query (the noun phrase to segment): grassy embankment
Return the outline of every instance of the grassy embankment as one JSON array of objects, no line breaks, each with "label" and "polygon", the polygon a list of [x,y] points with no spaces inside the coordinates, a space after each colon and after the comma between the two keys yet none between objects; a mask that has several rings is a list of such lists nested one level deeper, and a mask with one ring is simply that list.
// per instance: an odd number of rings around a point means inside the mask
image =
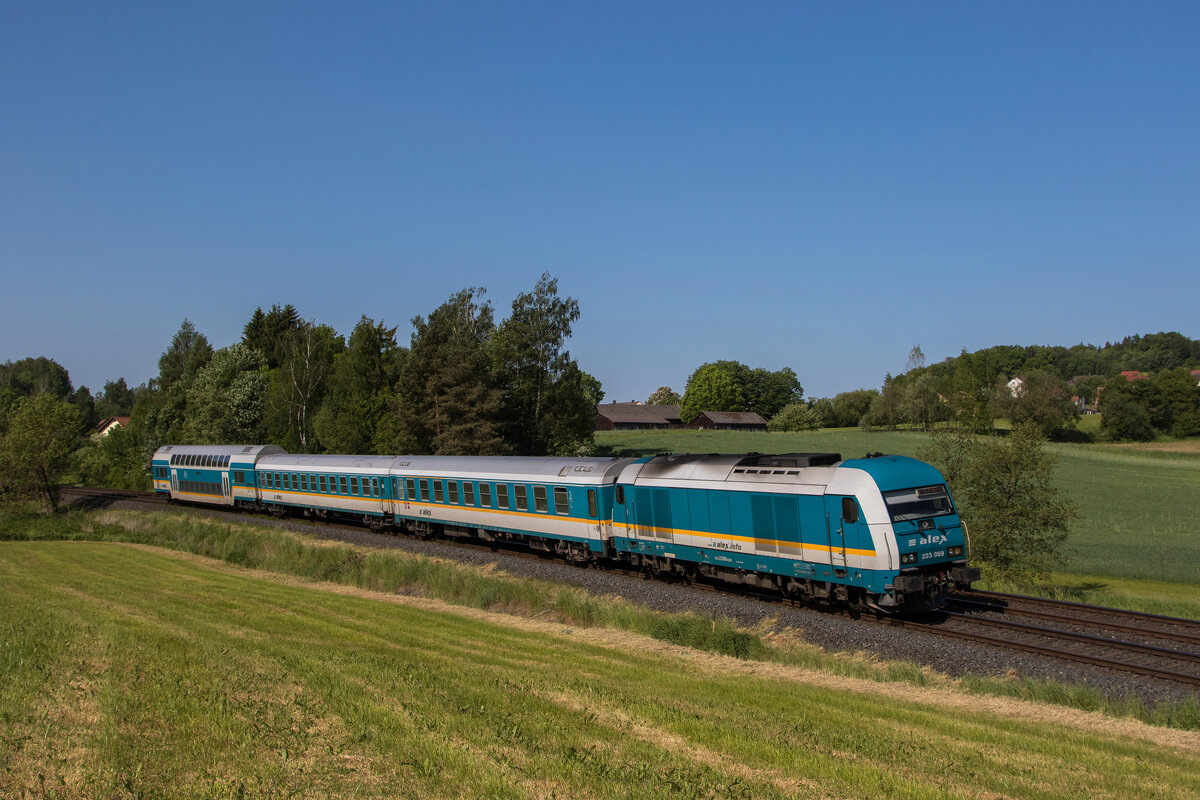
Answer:
[{"label": "grassy embankment", "polygon": [[[1008,700],[965,696],[942,687],[883,684],[800,669],[698,654],[629,635],[450,607],[430,599],[400,598],[244,570],[183,554],[109,543],[0,541],[0,713],[0,795],[7,797],[608,797],[1173,798],[1200,795],[1200,735]],[[210,521],[182,522],[175,544],[200,534],[234,561],[270,556],[243,531]],[[289,558],[314,572],[374,574],[373,553],[308,544]],[[148,537],[158,522],[135,516],[110,516]],[[267,535],[278,560],[293,546]],[[91,535],[117,536],[116,529],[97,525]]]},{"label": "grassy embankment", "polygon": [[[1081,601],[1200,618],[1200,517],[1196,512],[1200,492],[1200,441],[1140,445],[1054,444],[1060,458],[1056,480],[1081,510],[1065,549],[1067,564],[1042,591]],[[853,428],[790,434],[689,431],[607,432],[597,434],[598,445],[615,453],[637,455],[665,452],[839,452],[850,458],[877,451],[915,456],[928,440],[927,435],[915,432],[864,432]]]}]

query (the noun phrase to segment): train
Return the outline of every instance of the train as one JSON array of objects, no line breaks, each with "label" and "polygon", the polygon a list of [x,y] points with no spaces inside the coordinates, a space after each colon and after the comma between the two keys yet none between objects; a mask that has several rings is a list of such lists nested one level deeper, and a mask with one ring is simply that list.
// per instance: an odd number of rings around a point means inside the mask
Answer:
[{"label": "train", "polygon": [[703,578],[750,586],[813,603],[894,614],[934,610],[943,605],[949,593],[979,579],[979,570],[968,565],[969,538],[943,477],[933,466],[909,457],[878,454],[843,460],[839,453],[660,455],[633,458],[464,456],[294,455],[275,445],[253,445],[174,445],[159,447],[151,461],[154,489],[174,501],[320,518],[356,519],[379,531],[403,531],[423,537],[467,537],[486,542],[516,543],[584,566],[619,562],[657,576],[690,581]]}]

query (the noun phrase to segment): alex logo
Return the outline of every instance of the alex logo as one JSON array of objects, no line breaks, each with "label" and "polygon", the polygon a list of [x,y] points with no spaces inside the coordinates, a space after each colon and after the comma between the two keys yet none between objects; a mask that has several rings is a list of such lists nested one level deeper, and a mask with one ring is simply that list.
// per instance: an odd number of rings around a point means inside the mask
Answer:
[{"label": "alex logo", "polygon": [[933,535],[926,537],[908,539],[908,546],[912,547],[928,545],[936,545],[948,543],[948,537],[943,534],[939,535]]}]

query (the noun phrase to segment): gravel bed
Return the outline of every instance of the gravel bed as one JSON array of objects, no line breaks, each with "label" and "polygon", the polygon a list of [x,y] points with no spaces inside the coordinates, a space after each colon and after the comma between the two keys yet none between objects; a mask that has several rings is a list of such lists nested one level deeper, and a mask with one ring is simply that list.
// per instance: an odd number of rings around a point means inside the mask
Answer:
[{"label": "gravel bed", "polygon": [[[901,660],[924,665],[952,676],[1026,676],[1087,685],[1114,699],[1138,695],[1148,706],[1166,700],[1183,701],[1200,697],[1200,692],[1169,682],[966,641],[956,640],[863,620],[854,620],[844,614],[792,607],[598,569],[577,567],[555,558],[533,559],[496,551],[457,546],[450,543],[375,533],[368,530],[288,518],[280,520],[261,515],[251,518],[255,524],[272,525],[323,539],[376,548],[392,548],[426,556],[482,566],[492,563],[509,575],[571,584],[600,595],[614,595],[655,610],[667,612],[693,611],[716,617],[727,617],[748,628],[768,622],[773,630],[795,629],[803,639],[828,651],[862,653],[884,660]],[[230,520],[251,521],[243,514],[196,508],[195,512]],[[120,499],[107,507],[145,510],[145,504]]]}]

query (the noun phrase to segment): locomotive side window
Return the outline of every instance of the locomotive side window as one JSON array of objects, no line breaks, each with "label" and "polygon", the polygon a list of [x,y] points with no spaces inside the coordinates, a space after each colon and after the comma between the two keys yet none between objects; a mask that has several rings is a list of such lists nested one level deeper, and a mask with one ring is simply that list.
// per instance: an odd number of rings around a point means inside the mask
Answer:
[{"label": "locomotive side window", "polygon": [[859,508],[854,498],[848,497],[842,498],[842,516],[843,520],[849,523],[857,523],[859,519]]},{"label": "locomotive side window", "polygon": [[474,484],[470,482],[463,482],[463,489],[464,503],[468,505],[475,505],[474,490]]},{"label": "locomotive side window", "polygon": [[619,485],[616,487],[615,498],[617,504],[625,504],[625,495],[623,487]]},{"label": "locomotive side window", "polygon": [[480,504],[485,507],[489,507],[492,505],[491,494],[491,485],[487,483],[480,483],[479,486],[480,500]]},{"label": "locomotive side window", "polygon": [[509,509],[508,484],[496,484],[496,504],[498,508],[505,509]]},{"label": "locomotive side window", "polygon": [[548,505],[546,488],[542,486],[534,486],[534,496],[535,510],[539,512],[548,512]]},{"label": "locomotive side window", "polygon": [[569,498],[567,489],[562,487],[556,487],[554,490],[554,497],[555,513],[560,514],[567,514],[569,510]]}]

